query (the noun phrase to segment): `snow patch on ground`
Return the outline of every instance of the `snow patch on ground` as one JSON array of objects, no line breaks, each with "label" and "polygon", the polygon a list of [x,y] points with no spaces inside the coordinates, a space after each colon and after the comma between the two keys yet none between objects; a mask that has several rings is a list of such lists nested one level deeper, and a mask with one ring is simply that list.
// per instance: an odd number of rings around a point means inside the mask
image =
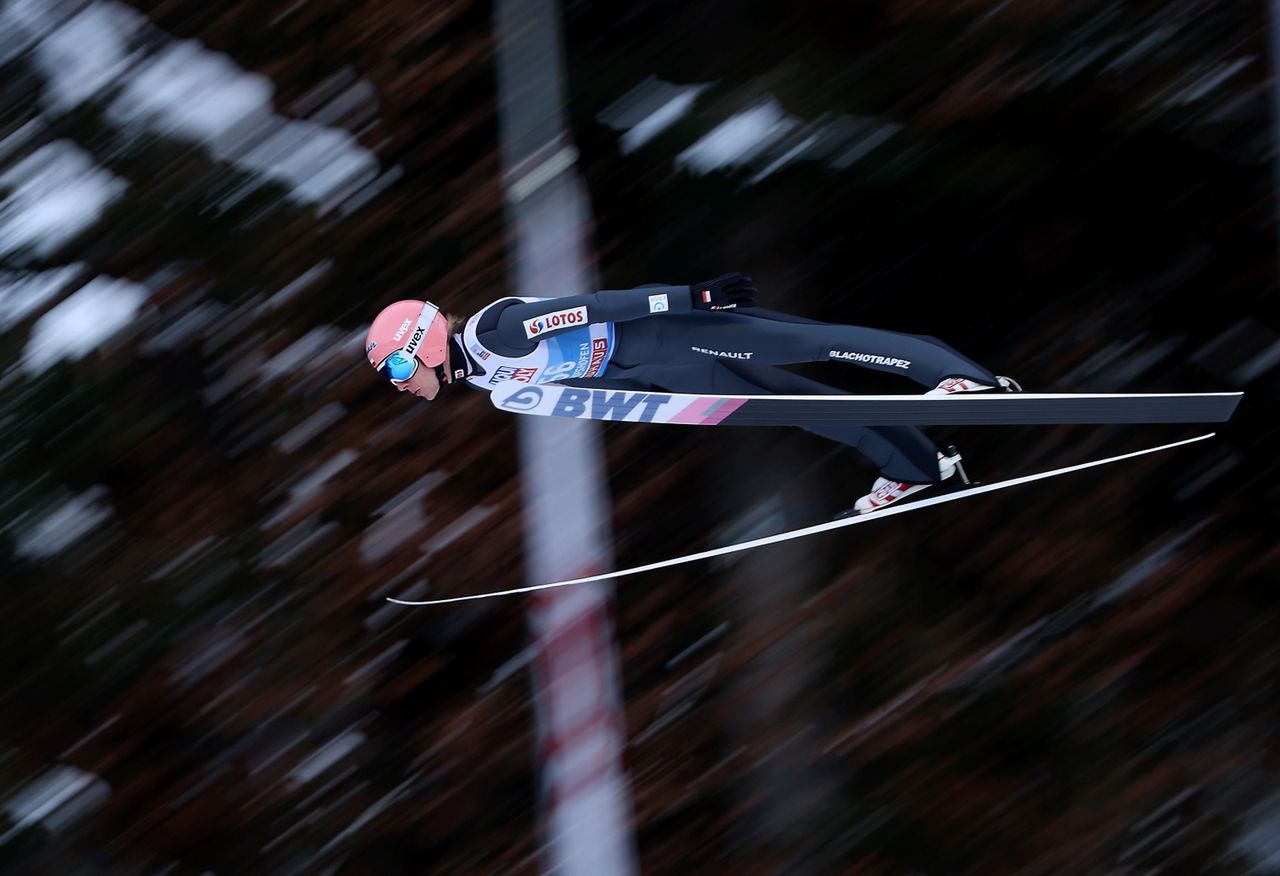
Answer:
[{"label": "snow patch on ground", "polygon": [[601,123],[618,130],[625,130],[619,144],[624,155],[634,152],[689,113],[698,97],[711,85],[707,84],[680,86],[650,77],[602,111],[599,117]]},{"label": "snow patch on ground", "polygon": [[1255,868],[1248,872],[1264,874],[1280,873],[1280,794],[1276,794],[1248,814],[1242,829],[1235,839],[1234,850],[1248,859]]},{"label": "snow patch on ground", "polygon": [[110,785],[95,774],[66,765],[57,765],[46,771],[8,799],[0,808],[13,822],[8,831],[0,835],[1,846],[16,834],[35,824],[41,824],[52,833],[58,833],[102,804],[110,797]]},{"label": "snow patch on ground", "polygon": [[[273,113],[274,88],[268,77],[244,71],[226,55],[210,51],[197,41],[164,38],[137,12],[118,2],[94,2],[65,20],[47,10],[4,13],[25,46],[39,38],[32,34],[49,33],[35,45],[35,65],[48,78],[43,101],[50,110],[65,111],[93,98],[107,101],[106,118],[127,132],[165,134],[204,143],[214,157],[270,177],[290,188],[295,198],[330,210],[378,175],[377,159],[346,131],[311,122],[288,119]],[[145,40],[161,47],[147,54],[138,48]],[[372,88],[359,93],[372,96]]]},{"label": "snow patch on ground", "polygon": [[290,187],[297,198],[330,209],[343,201],[377,176],[377,164],[370,153],[357,145],[354,137],[344,131],[327,128],[307,121],[291,121],[278,124],[255,146],[239,157],[239,163],[270,177]]},{"label": "snow patch on ground", "polygon": [[107,501],[108,492],[105,486],[99,485],[69,499],[45,512],[39,519],[29,525],[18,535],[15,554],[32,559],[42,559],[56,555],[101,528],[114,514]]},{"label": "snow patch on ground", "polygon": [[177,352],[192,344],[196,344],[202,332],[217,324],[226,312],[227,308],[218,302],[202,302],[194,306],[167,314],[157,320],[151,337],[142,344],[139,349],[145,355],[150,355],[160,352]]},{"label": "snow patch on ground", "polygon": [[300,478],[288,488],[288,496],[284,503],[262,523],[262,529],[270,529],[288,518],[297,514],[305,504],[315,499],[328,481],[358,459],[360,454],[349,448],[345,448]]},{"label": "snow patch on ground", "polygon": [[69,141],[61,140],[45,145],[0,175],[0,189],[10,192],[0,203],[0,255],[29,247],[37,256],[46,257],[94,223],[109,204],[125,191],[127,183],[98,166],[91,157]]},{"label": "snow patch on ground", "polygon": [[42,100],[47,109],[63,113],[91,98],[102,89],[124,75],[133,57],[127,46],[141,31],[146,22],[144,17],[131,9],[113,4],[93,4],[85,8],[60,25],[36,45],[34,58],[37,67],[47,78],[47,87]]},{"label": "snow patch on ground", "polygon": [[149,294],[145,288],[127,281],[99,276],[56,305],[36,321],[23,355],[23,369],[35,374],[63,358],[78,360],[109,340],[133,321]]},{"label": "snow patch on ground", "polygon": [[411,538],[418,534],[431,518],[424,510],[426,496],[448,478],[443,472],[432,471],[403,490],[373,513],[376,520],[367,527],[362,537],[359,549],[362,561],[367,564],[380,562]]},{"label": "snow patch on ground", "polygon": [[366,742],[366,736],[361,732],[352,730],[344,733],[327,743],[292,770],[288,778],[295,787],[310,782],[348,756]]},{"label": "snow patch on ground", "polygon": [[726,120],[676,157],[676,164],[698,174],[705,174],[723,168],[746,164],[798,126],[799,120],[786,114],[775,98],[770,98]]},{"label": "snow patch on ground", "polygon": [[[873,118],[826,114],[810,122],[788,113],[774,96],[767,95],[748,108],[734,114],[695,141],[675,157],[675,168],[699,175],[746,167],[755,171],[746,181],[747,186],[759,182],[796,161],[820,162],[832,170],[844,170],[894,136],[902,126]],[[680,86],[649,77],[606,108],[598,117],[599,123],[624,132],[617,141],[623,155],[635,152],[690,113],[711,84]]]},{"label": "snow patch on ground", "polygon": [[349,356],[351,345],[342,331],[331,326],[318,326],[263,363],[258,370],[257,379],[260,384],[273,385],[282,381],[297,380],[299,375],[312,374],[319,368],[337,357]]},{"label": "snow patch on ground", "polygon": [[7,330],[37,310],[60,292],[80,273],[86,268],[80,264],[74,264],[59,269],[25,274],[0,272],[0,333]]},{"label": "snow patch on ground", "polygon": [[56,24],[58,3],[54,0],[8,0],[0,4],[0,63],[6,63],[29,49]]},{"label": "snow patch on ground", "polygon": [[140,63],[123,81],[123,89],[108,109],[108,117],[123,128],[142,126],[159,133],[180,135],[207,143],[216,153],[232,151],[236,134],[252,132],[238,130],[269,110],[273,87],[267,77],[244,72],[225,56],[207,51],[196,41],[180,41],[169,45]]}]

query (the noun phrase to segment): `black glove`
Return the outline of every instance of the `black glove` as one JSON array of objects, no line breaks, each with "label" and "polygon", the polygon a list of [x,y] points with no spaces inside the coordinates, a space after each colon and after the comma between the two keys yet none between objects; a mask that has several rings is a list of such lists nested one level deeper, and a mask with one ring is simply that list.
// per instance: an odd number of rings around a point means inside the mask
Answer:
[{"label": "black glove", "polygon": [[738,273],[729,273],[712,280],[691,285],[693,308],[713,311],[733,309],[739,306],[749,307],[754,305],[758,294],[751,278]]}]

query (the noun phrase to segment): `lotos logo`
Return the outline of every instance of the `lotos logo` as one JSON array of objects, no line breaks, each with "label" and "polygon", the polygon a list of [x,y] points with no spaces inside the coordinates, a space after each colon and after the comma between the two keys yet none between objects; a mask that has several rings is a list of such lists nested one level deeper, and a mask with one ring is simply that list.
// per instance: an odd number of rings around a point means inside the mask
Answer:
[{"label": "lotos logo", "polygon": [[543,390],[535,386],[529,386],[516,391],[500,403],[501,407],[517,411],[528,411],[538,406],[543,398]]},{"label": "lotos logo", "polygon": [[569,309],[556,311],[537,317],[526,320],[523,323],[527,338],[532,339],[548,332],[573,326],[584,325],[588,322],[587,308],[585,305]]},{"label": "lotos logo", "polygon": [[400,341],[406,332],[413,323],[413,319],[406,319],[397,330],[393,336],[395,341]]}]

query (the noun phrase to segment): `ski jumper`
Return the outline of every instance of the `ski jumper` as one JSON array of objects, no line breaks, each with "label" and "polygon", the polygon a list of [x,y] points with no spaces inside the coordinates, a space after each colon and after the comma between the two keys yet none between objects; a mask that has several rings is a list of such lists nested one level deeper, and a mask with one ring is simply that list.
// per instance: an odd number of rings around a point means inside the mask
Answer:
[{"label": "ski jumper", "polygon": [[[836,361],[903,376],[931,389],[947,377],[963,377],[995,385],[996,375],[935,338],[810,320],[755,307],[713,312],[693,309],[689,286],[644,286],[636,289],[548,299],[510,297],[498,300],[469,319],[460,339],[470,358],[469,384],[488,391],[504,379],[533,383],[560,381],[576,386],[684,393],[842,395],[848,392],[787,371],[777,366],[814,362]],[[835,424],[805,427],[810,432],[851,447],[875,463],[884,478],[913,483],[935,483],[940,480],[936,446],[915,427]]]}]

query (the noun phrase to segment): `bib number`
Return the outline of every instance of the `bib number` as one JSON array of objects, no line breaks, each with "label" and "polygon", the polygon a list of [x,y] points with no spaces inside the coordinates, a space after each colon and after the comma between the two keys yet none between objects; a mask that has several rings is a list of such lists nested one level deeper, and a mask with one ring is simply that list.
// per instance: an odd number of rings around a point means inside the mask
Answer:
[{"label": "bib number", "polygon": [[556,366],[545,369],[540,382],[549,382],[572,377],[578,367],[576,362],[566,361]]}]

